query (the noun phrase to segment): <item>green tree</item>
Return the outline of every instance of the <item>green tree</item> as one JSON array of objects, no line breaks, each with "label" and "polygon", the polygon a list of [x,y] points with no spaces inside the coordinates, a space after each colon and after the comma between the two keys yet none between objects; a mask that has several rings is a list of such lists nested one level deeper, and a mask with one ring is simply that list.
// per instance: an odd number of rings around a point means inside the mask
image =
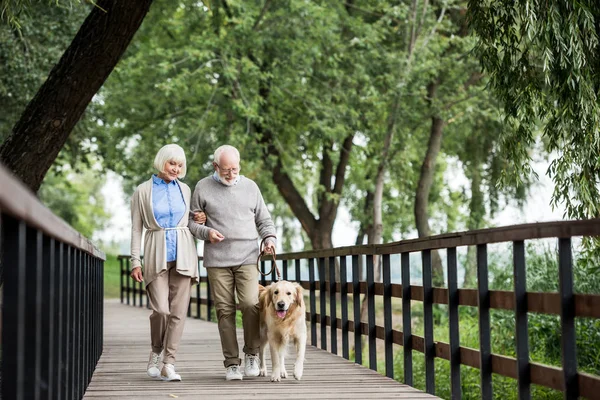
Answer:
[{"label": "green tree", "polygon": [[[149,8],[153,0],[140,0],[124,2],[112,0],[98,0],[73,40],[34,97],[28,104],[19,120],[0,146],[0,160],[33,191],[37,191],[44,177],[66,142],[73,128],[98,90],[115,66],[137,30]],[[3,11],[10,11],[6,15],[14,24],[15,6],[17,10],[30,3],[19,0],[13,0],[2,4]]]},{"label": "green tree", "polygon": [[547,152],[557,155],[547,171],[555,185],[551,204],[565,206],[567,215],[572,218],[600,218],[600,104],[597,95],[600,89],[600,3],[594,0],[572,1],[563,0],[502,2],[471,0],[468,5],[471,27],[479,40],[477,51],[484,70],[489,75],[491,88],[502,102],[507,120],[515,129],[503,133],[504,149],[516,167],[515,174],[504,174],[503,183],[530,174],[530,150],[535,141],[534,133],[539,125],[543,125],[543,140]]},{"label": "green tree", "polygon": [[105,201],[101,191],[105,181],[104,175],[97,171],[87,170],[76,172],[65,168],[63,172],[57,173],[52,170],[47,176],[38,193],[40,200],[50,209],[83,235],[91,238],[95,232],[102,229],[108,221],[109,217],[105,210]]}]

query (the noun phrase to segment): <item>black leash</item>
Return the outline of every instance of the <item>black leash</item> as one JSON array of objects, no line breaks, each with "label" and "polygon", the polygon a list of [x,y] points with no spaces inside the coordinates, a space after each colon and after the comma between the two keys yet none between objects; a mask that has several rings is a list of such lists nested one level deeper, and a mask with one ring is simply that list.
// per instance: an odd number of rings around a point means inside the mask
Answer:
[{"label": "black leash", "polygon": [[259,265],[262,257],[267,254],[264,250],[264,244],[267,238],[271,238],[271,237],[276,239],[276,235],[269,235],[264,237],[261,242],[259,248],[259,255],[257,259],[257,268],[260,273],[264,276],[271,275],[274,268],[277,276],[277,281],[281,280],[280,272],[277,266],[276,262],[276,258],[275,249],[273,249],[272,256],[272,266],[270,271],[266,273],[262,272]]}]

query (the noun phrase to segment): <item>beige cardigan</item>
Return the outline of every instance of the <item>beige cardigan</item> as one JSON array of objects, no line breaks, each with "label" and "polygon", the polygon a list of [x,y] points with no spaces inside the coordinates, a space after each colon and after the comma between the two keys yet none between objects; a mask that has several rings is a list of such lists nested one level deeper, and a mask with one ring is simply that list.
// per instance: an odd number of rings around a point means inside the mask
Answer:
[{"label": "beige cardigan", "polygon": [[[167,266],[166,234],[164,228],[160,227],[154,216],[152,205],[152,189],[153,183],[152,178],[137,187],[131,199],[132,232],[131,237],[131,269],[142,266],[140,254],[142,233],[145,229],[144,246],[144,280],[146,286],[150,284],[162,270],[166,270]],[[177,253],[176,268],[179,273],[185,276],[190,276],[197,283],[199,282],[198,261],[195,240],[188,228],[188,219],[190,208],[191,189],[184,183],[177,181],[181,189],[186,207],[184,215],[177,225]]]}]

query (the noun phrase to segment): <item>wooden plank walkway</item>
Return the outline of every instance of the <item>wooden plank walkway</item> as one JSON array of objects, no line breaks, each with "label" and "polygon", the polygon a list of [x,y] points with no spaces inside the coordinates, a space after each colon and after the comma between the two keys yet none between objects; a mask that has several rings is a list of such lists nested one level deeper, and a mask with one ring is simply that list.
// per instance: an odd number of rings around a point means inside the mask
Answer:
[{"label": "wooden plank walkway", "polygon": [[[107,300],[105,304],[104,350],[91,382],[83,398],[92,400],[103,399],[184,399],[215,398],[248,399],[252,398],[269,399],[293,398],[298,399],[387,399],[391,398],[412,399],[433,399],[437,398],[383,376],[374,371],[312,346],[307,347],[304,375],[302,381],[296,381],[291,374],[295,352],[292,348],[285,363],[290,377],[278,383],[270,382],[269,377],[247,378],[242,381],[225,381],[220,344],[216,323],[188,318],[185,328],[176,366],[182,377],[182,382],[165,382],[148,378],[145,370],[149,352],[149,310],[123,305],[116,300]],[[270,373],[270,359],[267,363]]]}]

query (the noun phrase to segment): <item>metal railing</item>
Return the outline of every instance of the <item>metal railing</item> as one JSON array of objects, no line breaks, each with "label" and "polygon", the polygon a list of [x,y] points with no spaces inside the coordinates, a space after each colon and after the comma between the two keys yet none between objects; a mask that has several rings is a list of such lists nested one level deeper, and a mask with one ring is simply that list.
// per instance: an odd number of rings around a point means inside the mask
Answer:
[{"label": "metal railing", "polygon": [[[403,347],[403,382],[413,386],[413,350],[425,355],[425,391],[435,395],[435,358],[450,361],[450,381],[452,398],[461,399],[461,364],[480,370],[480,395],[482,399],[492,399],[492,374],[517,379],[519,399],[531,399],[531,383],[564,392],[565,399],[597,398],[600,391],[600,377],[577,370],[575,318],[600,319],[600,295],[573,293],[572,237],[600,237],[600,220],[588,220],[528,224],[441,235],[380,245],[364,245],[277,255],[285,281],[290,279],[288,270],[294,270],[294,279],[307,289],[309,300],[307,316],[311,334],[311,344],[338,355],[338,337],[341,333],[341,350],[343,358],[350,359],[350,340],[354,341],[354,361],[362,365],[362,340],[366,335],[368,346],[368,366],[377,371],[377,341],[384,341],[385,375],[394,378],[394,344]],[[525,243],[531,239],[556,238],[558,245],[559,293],[526,292]],[[562,369],[530,361],[527,317],[531,312],[560,316],[562,359]],[[512,243],[514,291],[489,290],[488,244],[503,242]],[[490,309],[515,311],[516,358],[492,353],[491,342]],[[458,289],[457,247],[477,246],[477,289]],[[479,350],[461,346],[459,336],[459,306],[478,308],[479,334]],[[121,301],[143,307],[144,289],[129,283],[129,256],[121,256]],[[449,343],[433,340],[434,315],[432,309],[434,304],[447,304],[449,319]],[[431,251],[446,249],[447,288],[433,287]],[[424,336],[412,334],[411,312],[414,302],[423,302]],[[411,254],[421,253],[423,285],[410,285]],[[391,300],[395,298],[402,299],[402,331],[393,329]],[[196,307],[196,318],[200,317],[200,304],[205,305],[210,319],[211,298],[201,298],[199,292],[191,300],[189,316]],[[383,282],[374,282],[374,256],[382,257]],[[382,297],[384,327],[376,324],[375,297]],[[360,322],[361,294],[367,297],[367,322]],[[363,256],[366,260],[366,280],[361,280],[359,264]],[[391,283],[392,270],[400,270],[402,284]],[[301,280],[301,262],[308,267],[308,280]],[[348,319],[349,295],[352,295],[353,320]],[[399,263],[392,266],[391,255],[399,255]],[[327,266],[339,265],[339,281],[335,277],[336,269]],[[262,271],[266,271],[266,260],[261,262]],[[264,285],[269,283],[263,275],[260,281]],[[339,297],[341,318],[337,318]],[[317,293],[319,297],[319,312],[317,312]],[[275,280],[274,270],[270,280]]]},{"label": "metal railing", "polygon": [[103,273],[105,255],[88,240],[43,206],[36,197],[0,165],[0,267],[3,273],[2,292],[2,348],[1,391],[3,399],[82,399],[102,351],[103,341]]}]

